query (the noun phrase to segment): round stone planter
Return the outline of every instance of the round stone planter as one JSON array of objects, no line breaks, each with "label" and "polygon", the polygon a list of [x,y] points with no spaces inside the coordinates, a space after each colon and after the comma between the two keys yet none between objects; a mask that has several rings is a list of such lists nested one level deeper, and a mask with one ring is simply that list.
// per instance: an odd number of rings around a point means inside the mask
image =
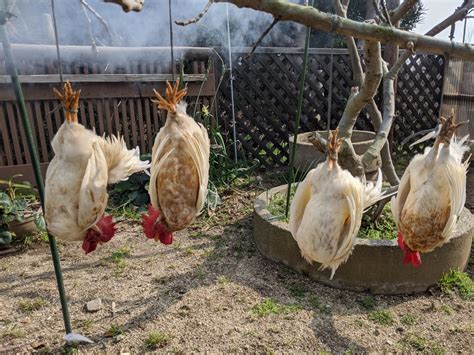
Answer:
[{"label": "round stone planter", "polygon": [[354,250],[348,260],[337,269],[333,279],[329,280],[330,270],[319,271],[319,264],[315,263],[311,265],[302,258],[297,244],[289,231],[287,223],[277,220],[267,209],[267,204],[273,194],[286,191],[286,184],[272,189],[259,195],[256,200],[254,208],[254,238],[259,251],[267,258],[284,264],[307,275],[315,281],[337,288],[359,291],[368,291],[375,294],[395,294],[423,292],[438,282],[442,275],[452,269],[464,270],[468,262],[474,230],[474,216],[465,208],[458,221],[455,234],[449,242],[427,254],[422,254],[422,265],[416,269],[411,265],[402,265],[403,253],[399,248],[395,240],[380,240],[356,239]]},{"label": "round stone planter", "polygon": [[[299,133],[298,136],[294,166],[303,171],[314,167],[324,159],[324,155],[316,149],[313,144],[308,141],[308,138],[313,132]],[[360,155],[364,153],[373,141],[375,137],[375,133],[370,131],[354,130],[352,136],[352,141],[355,152]],[[294,141],[294,136],[289,136],[290,148],[290,153],[292,150],[292,145]],[[327,139],[327,131],[317,131],[321,136]]]}]

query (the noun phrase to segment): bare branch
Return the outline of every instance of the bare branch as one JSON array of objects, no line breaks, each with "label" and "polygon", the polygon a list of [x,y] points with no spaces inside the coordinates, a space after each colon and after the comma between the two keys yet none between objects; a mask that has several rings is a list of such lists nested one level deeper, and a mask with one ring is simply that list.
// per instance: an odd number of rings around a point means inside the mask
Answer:
[{"label": "bare branch", "polygon": [[474,46],[466,44],[458,43],[425,36],[410,32],[378,25],[360,22],[348,19],[344,19],[339,16],[322,12],[314,8],[308,8],[304,6],[286,1],[274,0],[263,0],[259,1],[251,0],[215,0],[215,2],[226,2],[231,3],[239,7],[244,7],[268,13],[282,21],[294,21],[313,28],[327,32],[334,32],[342,35],[351,36],[365,40],[396,44],[405,49],[407,41],[412,41],[415,45],[417,49],[430,53],[446,54],[463,59],[474,61]]},{"label": "bare branch", "polygon": [[472,7],[471,1],[465,1],[463,5],[457,9],[452,15],[448,17],[437,25],[435,26],[429,31],[424,36],[436,36],[436,35],[452,25],[452,24],[465,18]]},{"label": "bare branch", "polygon": [[308,136],[308,142],[310,142],[314,146],[322,153],[326,153],[327,147],[327,140],[321,136],[318,132],[312,132],[312,134]]},{"label": "bare branch", "polygon": [[341,119],[338,126],[340,137],[346,138],[351,137],[353,128],[354,125],[360,112],[374,96],[382,78],[382,69],[381,48],[380,43],[376,42],[364,41],[364,57],[366,61],[366,72],[365,77],[359,92],[357,92],[357,88],[352,88],[352,94],[348,101]]},{"label": "bare branch", "polygon": [[392,26],[391,18],[390,18],[388,10],[386,5],[385,0],[380,0],[382,9],[383,11],[384,19],[385,17],[386,21],[391,28]]},{"label": "bare branch", "polygon": [[206,5],[204,9],[195,17],[188,20],[185,20],[181,21],[177,20],[176,19],[175,24],[182,26],[185,26],[193,23],[197,23],[208,11],[212,4],[213,4],[214,0],[209,0]]},{"label": "bare branch", "polygon": [[126,12],[133,11],[138,12],[142,10],[144,5],[144,0],[102,0],[106,3],[113,3],[117,4],[121,6],[124,12]]},{"label": "bare branch", "polygon": [[265,38],[272,29],[279,21],[278,19],[274,19],[272,23],[269,26],[262,34],[256,42],[252,45],[252,49],[245,57],[245,59],[247,59],[255,52],[256,48],[260,45],[261,41]]},{"label": "bare branch", "polygon": [[406,0],[395,9],[391,11],[390,12],[390,19],[392,23],[395,23],[402,19],[415,5],[415,4],[419,2],[419,0]]}]

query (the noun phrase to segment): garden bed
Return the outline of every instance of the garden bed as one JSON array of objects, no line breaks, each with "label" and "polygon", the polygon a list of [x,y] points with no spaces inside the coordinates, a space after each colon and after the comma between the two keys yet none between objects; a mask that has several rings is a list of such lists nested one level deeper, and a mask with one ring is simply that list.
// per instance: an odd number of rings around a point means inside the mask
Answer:
[{"label": "garden bed", "polygon": [[256,199],[254,218],[254,238],[260,252],[265,256],[306,274],[314,280],[333,287],[361,291],[369,291],[376,294],[393,294],[423,292],[438,282],[442,275],[452,269],[464,270],[468,262],[474,230],[474,216],[466,209],[462,212],[454,235],[449,242],[427,254],[422,254],[422,265],[415,270],[412,265],[402,265],[403,253],[399,248],[395,240],[371,239],[365,239],[357,238],[353,252],[347,262],[339,267],[333,279],[329,280],[330,271],[319,271],[319,264],[310,265],[302,258],[297,244],[289,231],[287,222],[272,214],[268,209],[268,202],[277,194],[285,195],[286,184],[263,193]]}]

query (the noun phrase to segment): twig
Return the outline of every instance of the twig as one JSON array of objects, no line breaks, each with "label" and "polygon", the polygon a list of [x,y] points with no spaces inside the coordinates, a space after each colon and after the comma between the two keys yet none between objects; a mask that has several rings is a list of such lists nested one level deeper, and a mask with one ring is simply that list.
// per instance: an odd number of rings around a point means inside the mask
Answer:
[{"label": "twig", "polygon": [[279,19],[274,19],[272,23],[269,26],[262,34],[259,38],[252,46],[252,50],[246,55],[244,59],[247,59],[252,56],[252,55],[260,44],[261,42],[268,34],[272,29],[279,21]]},{"label": "twig", "polygon": [[392,23],[396,23],[412,9],[419,1],[420,0],[406,0],[396,8],[394,10],[390,11],[390,19]]},{"label": "twig", "polygon": [[113,44],[113,37],[108,25],[104,18],[93,8],[85,1],[87,0],[80,0],[80,3],[84,6],[101,22],[109,36],[110,36],[111,44]]},{"label": "twig", "polygon": [[175,24],[182,26],[186,26],[190,24],[197,23],[208,11],[211,6],[214,2],[214,0],[209,0],[206,5],[204,9],[195,17],[188,20],[183,20],[181,21],[177,20],[176,19]]},{"label": "twig", "polygon": [[381,5],[382,7],[383,13],[387,23],[388,23],[391,28],[392,26],[392,24],[387,7],[385,1],[386,0],[380,0]]},{"label": "twig", "polygon": [[92,31],[91,20],[86,10],[86,7],[82,1],[81,0],[81,5],[83,12],[87,19],[88,23],[88,30],[89,34],[92,44],[92,51],[95,53],[97,53],[97,47]]}]

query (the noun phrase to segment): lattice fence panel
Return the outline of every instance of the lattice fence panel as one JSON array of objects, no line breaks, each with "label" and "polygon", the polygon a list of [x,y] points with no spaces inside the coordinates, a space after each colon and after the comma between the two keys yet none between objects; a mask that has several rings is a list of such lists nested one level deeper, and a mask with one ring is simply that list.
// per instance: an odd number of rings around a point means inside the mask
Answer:
[{"label": "lattice fence panel", "polygon": [[[299,76],[303,69],[303,56],[301,50],[288,48],[260,48],[252,57],[245,59],[246,50],[232,55],[235,62],[233,75],[237,138],[239,143],[239,151],[242,157],[259,159],[262,165],[273,167],[288,164],[288,137],[293,134],[296,114]],[[408,135],[418,130],[434,127],[438,116],[441,98],[444,58],[440,56],[417,55],[407,62],[400,74],[396,89],[401,93],[397,96],[396,109],[399,113],[396,121],[394,139],[397,146]],[[325,49],[311,49],[309,55],[308,72],[306,78],[300,132],[327,129],[327,119],[329,88],[330,52]],[[342,114],[353,83],[349,56],[346,50],[336,49],[334,53],[333,70],[333,84],[331,118],[331,129],[336,126]],[[227,132],[228,140],[232,140],[232,119],[230,87],[229,80],[225,77],[219,99],[222,120]],[[357,122],[356,129],[373,130],[372,123],[364,109]],[[380,94],[375,98],[380,107]]]}]

